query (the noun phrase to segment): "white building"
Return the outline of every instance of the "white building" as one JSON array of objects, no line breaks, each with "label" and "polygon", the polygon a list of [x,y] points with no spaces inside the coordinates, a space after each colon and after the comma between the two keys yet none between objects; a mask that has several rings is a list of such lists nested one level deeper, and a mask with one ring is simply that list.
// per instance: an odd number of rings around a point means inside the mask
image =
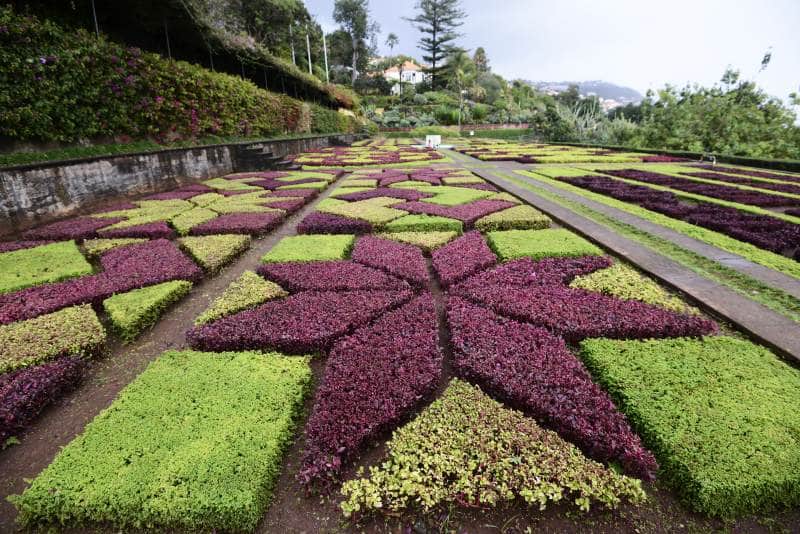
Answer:
[{"label": "white building", "polygon": [[423,72],[425,67],[417,64],[411,61],[405,61],[401,68],[398,66],[393,66],[385,70],[383,74],[385,79],[392,84],[391,92],[396,95],[400,93],[400,81],[404,85],[417,85],[429,79],[429,75]]}]

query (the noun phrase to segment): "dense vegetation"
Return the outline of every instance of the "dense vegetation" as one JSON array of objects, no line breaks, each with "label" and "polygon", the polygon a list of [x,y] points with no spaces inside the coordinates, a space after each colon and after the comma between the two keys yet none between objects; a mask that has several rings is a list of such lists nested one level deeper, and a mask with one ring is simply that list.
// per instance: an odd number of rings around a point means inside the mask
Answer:
[{"label": "dense vegetation", "polygon": [[98,39],[84,30],[67,30],[49,21],[19,15],[6,6],[0,12],[0,135],[16,139],[69,142],[90,138],[115,137],[154,138],[162,142],[212,135],[223,136],[259,136],[301,132],[320,132],[352,131],[359,126],[351,116],[260,89],[251,82],[179,61],[168,61],[158,55],[123,46],[103,38]]}]

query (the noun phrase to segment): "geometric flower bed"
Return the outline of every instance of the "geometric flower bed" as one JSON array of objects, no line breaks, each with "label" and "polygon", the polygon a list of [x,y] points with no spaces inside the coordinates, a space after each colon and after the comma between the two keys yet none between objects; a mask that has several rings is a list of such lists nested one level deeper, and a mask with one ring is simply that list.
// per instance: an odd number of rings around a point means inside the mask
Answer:
[{"label": "geometric flower bed", "polygon": [[328,166],[350,166],[373,165],[385,165],[442,159],[442,155],[434,150],[427,148],[418,148],[407,146],[353,147],[327,147],[309,150],[293,158],[293,162],[307,167]]},{"label": "geometric flower bed", "polygon": [[646,498],[639,481],[618,474],[582,456],[580,451],[554,433],[543,429],[533,420],[491,399],[477,388],[459,380],[453,380],[442,396],[425,409],[417,419],[395,432],[387,446],[389,459],[378,467],[371,467],[368,478],[345,482],[342,491],[346,499],[341,505],[345,516],[378,511],[396,514],[413,507],[425,511],[454,502],[470,507],[484,508],[519,498],[541,510],[549,503],[565,499],[586,512],[593,503],[614,509],[621,501],[640,502]]},{"label": "geometric flower bed", "polygon": [[603,149],[512,142],[500,140],[482,139],[472,139],[467,146],[455,148],[462,153],[486,161],[514,161],[522,163],[577,163],[600,162],[607,163],[646,162],[650,161],[669,162],[685,161],[684,159],[665,156],[650,156],[639,153],[626,153]]},{"label": "geometric flower bed", "polygon": [[306,359],[259,353],[215,354],[171,351],[162,355],[119,395],[112,405],[92,421],[80,436],[67,445],[22,495],[14,498],[22,524],[33,527],[42,524],[77,527],[107,523],[119,529],[214,530],[237,531],[254,530],[269,501],[273,484],[280,472],[282,453],[291,440],[293,424],[312,376]]},{"label": "geometric flower bed", "polygon": [[581,354],[588,367],[612,395],[660,462],[664,479],[681,494],[688,505],[709,515],[727,516],[800,504],[800,416],[797,407],[800,402],[800,372],[776,358],[770,351],[742,339],[721,336],[701,339],[676,339],[641,341],[596,339],[581,343]]},{"label": "geometric flower bed", "polygon": [[581,177],[558,177],[554,178],[581,188],[627,202],[631,202],[649,210],[721,233],[733,238],[776,253],[800,246],[800,225],[766,215],[760,215],[749,213],[733,208],[695,200],[691,204],[680,201],[678,197],[670,192],[653,190],[646,186],[630,184],[610,178],[599,176],[585,176]]}]

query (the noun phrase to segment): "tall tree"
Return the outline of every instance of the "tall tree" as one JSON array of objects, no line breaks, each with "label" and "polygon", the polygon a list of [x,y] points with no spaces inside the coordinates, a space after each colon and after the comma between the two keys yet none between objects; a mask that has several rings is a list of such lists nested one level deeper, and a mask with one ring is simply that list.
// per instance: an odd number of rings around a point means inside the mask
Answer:
[{"label": "tall tree", "polygon": [[378,25],[374,22],[370,21],[369,14],[368,0],[335,0],[333,18],[350,37],[352,50],[351,55],[351,85],[354,85],[359,73],[359,59],[366,56],[369,49],[369,42],[378,30]]},{"label": "tall tree", "polygon": [[396,34],[392,32],[393,33],[389,33],[385,42],[386,46],[390,47],[390,56],[393,52],[393,48],[398,45],[399,41],[399,39],[397,35]]},{"label": "tall tree", "polygon": [[474,63],[467,53],[462,50],[456,50],[448,59],[445,69],[446,74],[450,88],[458,93],[459,99],[459,103],[458,126],[461,127],[463,108],[463,101],[464,95],[475,80],[476,72],[476,67]]},{"label": "tall tree", "polygon": [[414,17],[405,19],[414,25],[417,30],[423,34],[419,41],[419,48],[424,51],[423,59],[431,65],[428,71],[431,77],[431,86],[435,90],[443,85],[441,74],[444,59],[451,55],[455,47],[453,43],[460,35],[455,30],[462,25],[466,14],[460,7],[460,0],[419,0],[415,6],[419,13]]},{"label": "tall tree", "polygon": [[475,51],[473,57],[473,61],[478,72],[481,73],[486,73],[490,71],[489,62],[486,53],[485,49],[482,47],[478,47]]}]

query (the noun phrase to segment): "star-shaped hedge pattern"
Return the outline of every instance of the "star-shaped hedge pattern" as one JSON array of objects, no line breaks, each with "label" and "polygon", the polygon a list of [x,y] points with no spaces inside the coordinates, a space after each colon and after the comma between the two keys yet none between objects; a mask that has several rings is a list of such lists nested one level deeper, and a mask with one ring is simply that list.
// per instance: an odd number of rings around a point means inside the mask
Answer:
[{"label": "star-shaped hedge pattern", "polygon": [[555,431],[596,461],[619,464],[627,474],[652,480],[658,466],[605,391],[595,384],[581,362],[570,351],[567,344],[587,337],[650,338],[705,335],[716,331],[716,323],[695,315],[684,315],[637,301],[620,299],[568,286],[575,277],[609,267],[614,261],[604,256],[522,259],[500,264],[481,233],[473,231],[433,251],[428,259],[421,248],[372,235],[357,237],[349,259],[332,261],[267,263],[257,271],[292,294],[193,329],[187,337],[194,348],[206,350],[278,349],[294,353],[315,352],[327,357],[326,369],[305,429],[305,449],[298,479],[309,486],[328,487],[339,480],[342,468],[371,442],[402,422],[433,397],[443,377],[444,353],[451,352],[453,372]]}]

